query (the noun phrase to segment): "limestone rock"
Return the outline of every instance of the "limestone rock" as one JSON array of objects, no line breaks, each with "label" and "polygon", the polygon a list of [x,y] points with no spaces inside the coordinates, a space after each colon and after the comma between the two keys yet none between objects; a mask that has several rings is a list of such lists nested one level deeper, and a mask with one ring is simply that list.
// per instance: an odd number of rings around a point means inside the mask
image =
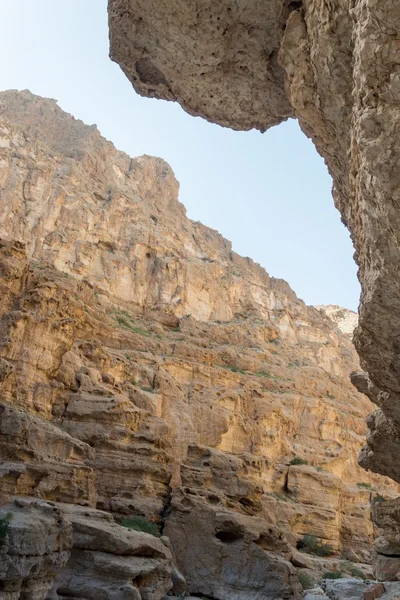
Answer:
[{"label": "limestone rock", "polygon": [[322,586],[328,596],[332,600],[361,600],[363,593],[368,587],[370,583],[354,578],[343,578],[332,580],[326,579],[322,581]]},{"label": "limestone rock", "polygon": [[372,517],[374,522],[380,529],[380,534],[375,541],[375,547],[376,553],[373,557],[373,565],[376,576],[380,581],[400,581],[400,499],[396,498],[395,500],[377,501],[373,503]]},{"label": "limestone rock", "polygon": [[66,566],[57,577],[47,600],[55,600],[74,597],[89,600],[97,600],[103,598],[110,600],[160,600],[172,587],[173,564],[170,550],[157,538],[149,534],[130,530],[116,524],[108,514],[93,510],[68,505],[62,507],[65,516],[72,523],[73,535],[73,547],[71,556]]},{"label": "limestone rock", "polygon": [[[1,362],[0,491],[3,496],[28,495],[48,501],[82,506],[73,518],[75,544],[67,567],[59,576],[60,597],[67,577],[76,594],[97,595],[102,586],[115,596],[121,584],[128,599],[143,594],[158,600],[172,584],[168,560],[157,557],[153,565],[127,553],[133,541],[103,517],[101,528],[90,511],[95,507],[120,518],[140,516],[169,532],[177,562],[189,593],[208,593],[176,544],[181,544],[180,521],[188,531],[193,526],[180,507],[195,501],[201,522],[226,518],[243,532],[242,541],[222,542],[205,523],[206,538],[198,541],[213,569],[212,587],[220,594],[232,594],[217,581],[234,579],[244,596],[259,590],[267,597],[283,590],[288,597],[299,595],[294,565],[305,560],[316,574],[339,562],[339,552],[362,564],[370,559],[374,527],[368,515],[375,488],[390,499],[397,488],[380,476],[366,474],[356,463],[366,431],[364,420],[374,405],[348,383],[349,374],[360,369],[352,343],[326,315],[300,301],[286,283],[272,278],[258,265],[233,253],[230,244],[214,231],[187,218],[178,198],[178,184],[167,164],[151,157],[132,159],[119,152],[96,131],[62,112],[55,103],[24,92],[1,93],[2,113],[0,244],[0,356]],[[335,555],[320,561],[295,549],[307,533],[332,546]],[[216,557],[224,555],[228,571],[221,576]],[[107,548],[113,549],[112,566],[104,566]],[[248,562],[257,564],[253,580],[246,571]],[[139,577],[140,590],[128,582]]]},{"label": "limestone rock", "polygon": [[243,516],[231,511],[214,506],[193,495],[183,493],[174,497],[171,515],[167,522],[166,531],[175,550],[177,563],[186,577],[188,586],[192,593],[228,600],[237,597],[253,599],[255,594],[261,598],[301,598],[300,587],[296,582],[295,570],[287,559],[290,555],[289,548],[276,528],[255,517]]},{"label": "limestone rock", "polygon": [[1,515],[10,514],[8,531],[0,549],[0,597],[9,600],[21,598],[28,598],[32,600],[43,600],[57,574],[65,565],[69,558],[72,545],[72,531],[71,524],[63,517],[62,513],[57,507],[48,505],[44,510],[34,502],[30,504],[16,501],[2,507]]},{"label": "limestone rock", "polygon": [[320,588],[315,589],[317,590],[308,590],[304,593],[303,598],[305,600],[329,600],[329,597],[325,595],[322,589]]},{"label": "limestone rock", "polygon": [[358,317],[357,313],[347,309],[345,309],[336,305],[315,306],[315,308],[325,313],[328,317],[334,321],[342,332],[343,333],[351,338],[358,323]]},{"label": "limestone rock", "polygon": [[[293,115],[284,90],[284,73],[277,60],[281,27],[288,8],[282,8],[280,2],[237,5],[229,0],[224,0],[216,6],[209,4],[198,6],[195,2],[179,0],[172,5],[158,0],[152,3],[151,7],[143,0],[134,3],[118,0],[109,2],[109,13],[112,59],[118,62],[138,92],[149,97],[164,98],[178,101],[189,113],[202,116],[219,124],[248,129],[255,127],[263,130]],[[143,21],[140,15],[146,14],[149,9],[154,16],[150,29]]]},{"label": "limestone rock", "polygon": [[[187,111],[237,129],[256,127],[263,130],[293,114],[325,160],[333,181],[334,202],[351,233],[362,291],[359,322],[354,339],[364,368],[380,394],[378,403],[386,419],[376,424],[382,440],[389,428],[398,432],[400,395],[398,342],[400,334],[398,276],[400,253],[397,233],[399,220],[400,182],[397,166],[399,159],[400,86],[397,71],[399,47],[395,40],[400,27],[400,8],[397,0],[382,3],[368,0],[319,0],[248,2],[243,10],[232,0],[216,5],[205,1],[200,10],[195,2],[157,0],[150,3],[139,0],[109,0],[110,50],[112,58],[119,63],[137,91],[143,95],[178,101]],[[400,481],[397,436],[388,436],[385,451],[377,454],[376,434],[367,440],[369,450],[362,455],[362,466]]]}]

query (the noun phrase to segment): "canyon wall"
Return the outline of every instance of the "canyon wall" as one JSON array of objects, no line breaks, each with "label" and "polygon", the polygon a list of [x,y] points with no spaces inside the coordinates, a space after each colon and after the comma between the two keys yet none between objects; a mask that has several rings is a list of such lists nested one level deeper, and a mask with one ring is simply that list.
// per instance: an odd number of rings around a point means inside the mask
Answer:
[{"label": "canyon wall", "polygon": [[369,418],[367,443],[360,457],[360,464],[365,468],[400,481],[399,453],[400,413],[399,310],[400,294],[399,283],[400,249],[399,238],[400,174],[398,167],[400,159],[400,93],[399,58],[400,7],[397,0],[272,0],[268,2],[224,0],[218,3],[175,0],[171,3],[164,0],[109,0],[110,55],[122,68],[137,92],[145,96],[175,100],[188,112],[235,129],[257,128],[262,131],[290,117],[296,117],[306,135],[310,137],[323,157],[332,176],[334,201],[351,233],[362,291],[355,342],[365,374],[353,378],[354,384],[379,407]]},{"label": "canyon wall", "polygon": [[[99,132],[63,112],[56,103],[25,92],[0,92],[0,271],[2,292],[0,306],[0,491],[4,510],[13,513],[8,544],[0,549],[0,573],[12,600],[25,597],[28,589],[34,599],[99,598],[100,589],[108,589],[105,599],[124,598],[158,600],[171,588],[177,596],[184,591],[222,600],[240,598],[299,598],[300,591],[296,573],[306,568],[312,573],[340,567],[342,558],[359,563],[367,573],[375,527],[369,517],[371,500],[396,497],[397,487],[383,477],[366,473],[356,463],[366,432],[364,420],[373,405],[349,383],[350,373],[360,367],[351,341],[323,311],[305,305],[284,281],[271,278],[259,265],[234,253],[229,242],[214,230],[188,219],[178,197],[179,186],[170,168],[163,160],[145,156],[133,160],[100,136]],[[156,543],[149,534],[127,532],[115,522],[139,516],[158,525],[167,537]],[[322,559],[299,551],[307,534],[330,546],[331,557]],[[28,541],[46,526],[60,541],[46,548]],[[32,520],[31,533],[21,540],[17,531]]]}]

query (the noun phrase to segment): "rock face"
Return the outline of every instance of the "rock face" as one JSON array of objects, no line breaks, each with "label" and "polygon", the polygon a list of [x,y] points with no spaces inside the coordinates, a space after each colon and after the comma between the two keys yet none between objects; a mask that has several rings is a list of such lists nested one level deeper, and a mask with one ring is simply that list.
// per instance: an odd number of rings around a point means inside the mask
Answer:
[{"label": "rock face", "polygon": [[63,600],[67,598],[94,600],[102,599],[111,600],[157,600],[166,594],[172,587],[171,579],[173,568],[171,552],[161,541],[152,535],[129,530],[117,524],[109,514],[97,510],[79,507],[72,505],[18,498],[2,509],[11,516],[5,543],[0,551],[0,598],[7,600],[21,599],[38,600]]},{"label": "rock face", "polygon": [[238,2],[226,0],[222,3],[182,1],[109,0],[110,57],[118,62],[138,93],[146,96],[176,100],[189,112],[236,129],[257,128],[263,130],[293,115],[324,158],[334,181],[333,190],[334,201],[352,235],[362,290],[359,320],[355,341],[363,369],[368,372],[369,382],[359,378],[354,380],[379,408],[369,420],[370,434],[360,460],[365,468],[400,481],[399,444],[400,423],[399,300],[399,272],[400,256],[399,230],[400,176],[398,166],[400,159],[400,103],[399,56],[400,6],[396,0],[383,3],[376,0],[285,0]]},{"label": "rock face", "polygon": [[[369,562],[374,528],[369,516],[370,500],[377,490],[389,497],[396,496],[397,488],[383,477],[366,474],[356,463],[366,431],[364,420],[373,405],[349,383],[349,373],[359,367],[351,342],[322,311],[304,305],[285,282],[271,278],[260,266],[233,253],[230,244],[216,232],[188,219],[178,199],[178,184],[165,161],[148,157],[131,159],[101,137],[98,131],[63,113],[54,101],[41,99],[27,92],[1,92],[0,233],[0,392],[0,491],[4,499],[23,496],[41,499],[37,511],[51,501],[73,528],[73,546],[67,563],[53,579],[49,600],[69,598],[116,600],[122,588],[127,600],[158,600],[174,585],[180,595],[185,583],[173,570],[171,559],[155,538],[138,551],[139,538],[126,532],[101,510],[119,519],[140,516],[159,524],[170,538],[174,560],[186,580],[188,592],[228,600],[239,597],[300,598],[297,568],[326,569],[329,559],[338,567],[340,554],[359,562]],[[320,560],[296,549],[306,533],[331,546],[336,558]]]},{"label": "rock face", "polygon": [[14,502],[4,508],[4,514],[9,514],[10,522],[6,539],[2,542],[0,550],[0,598],[7,600],[22,598],[33,600],[42,600],[50,589],[57,574],[66,564],[69,558],[72,545],[72,527],[57,507],[48,505],[40,509],[34,504]]},{"label": "rock face", "polygon": [[354,331],[357,326],[358,322],[358,317],[357,313],[347,309],[342,308],[336,305],[328,305],[322,306],[323,305],[314,307],[323,312],[331,319],[336,323],[338,327],[344,334],[349,336],[352,340]]},{"label": "rock face", "polygon": [[[400,88],[397,73],[399,47],[395,38],[400,26],[400,7],[394,0],[381,4],[371,0],[329,0],[277,1],[266,3],[253,1],[242,7],[229,0],[217,7],[205,2],[200,10],[195,2],[155,0],[151,4],[138,0],[109,0],[111,57],[119,63],[140,94],[178,100],[186,110],[237,129],[256,127],[262,130],[292,115],[296,116],[306,134],[310,136],[323,156],[334,179],[334,200],[353,236],[362,287],[359,325],[355,340],[359,353],[373,383],[383,394],[374,398],[391,424],[396,427],[397,395],[400,391],[397,371],[399,326],[394,318],[398,301],[397,274],[400,253],[397,232],[397,204],[399,199],[398,142]],[[376,464],[372,445],[362,464],[374,470],[394,476],[390,455]],[[146,66],[159,76],[152,78],[146,71]],[[240,94],[232,83],[232,78],[240,89]],[[400,482],[400,470],[395,477]]]}]

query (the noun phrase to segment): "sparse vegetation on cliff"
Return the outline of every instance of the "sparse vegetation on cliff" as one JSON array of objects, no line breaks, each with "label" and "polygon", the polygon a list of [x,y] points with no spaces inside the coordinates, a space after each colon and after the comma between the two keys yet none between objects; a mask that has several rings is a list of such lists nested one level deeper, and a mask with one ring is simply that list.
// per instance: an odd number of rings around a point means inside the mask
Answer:
[{"label": "sparse vegetation on cliff", "polygon": [[364,580],[366,579],[366,577],[362,571],[352,563],[349,561],[344,561],[342,564],[342,568],[343,572],[349,574],[353,577],[358,578]]},{"label": "sparse vegetation on cliff", "polygon": [[0,516],[0,545],[1,547],[4,543],[8,532],[9,526],[9,524],[12,518],[12,513],[8,512],[7,514],[3,515]]},{"label": "sparse vegetation on cliff", "polygon": [[313,535],[307,534],[302,538],[299,544],[299,548],[307,552],[321,557],[328,556],[333,554],[333,548],[330,544],[324,543],[319,542],[317,537]]},{"label": "sparse vegetation on cliff", "polygon": [[302,572],[298,574],[298,578],[303,590],[311,589],[312,588],[314,584],[313,579],[308,573]]},{"label": "sparse vegetation on cliff", "polygon": [[134,517],[125,518],[120,521],[120,525],[129,529],[150,534],[159,538],[160,534],[160,529],[158,524],[148,521],[145,517],[141,516],[132,516]]},{"label": "sparse vegetation on cliff", "polygon": [[385,497],[380,494],[378,494],[373,498],[373,502],[375,503],[379,503],[384,502],[386,501]]},{"label": "sparse vegetation on cliff", "polygon": [[360,488],[368,489],[369,490],[374,491],[374,489],[371,485],[371,484],[364,482],[358,482],[357,485]]},{"label": "sparse vegetation on cliff", "polygon": [[323,574],[322,579],[338,579],[343,578],[343,573],[340,571],[328,571]]},{"label": "sparse vegetation on cliff", "polygon": [[308,463],[308,461],[303,459],[299,457],[294,457],[289,461],[289,465],[307,465]]}]

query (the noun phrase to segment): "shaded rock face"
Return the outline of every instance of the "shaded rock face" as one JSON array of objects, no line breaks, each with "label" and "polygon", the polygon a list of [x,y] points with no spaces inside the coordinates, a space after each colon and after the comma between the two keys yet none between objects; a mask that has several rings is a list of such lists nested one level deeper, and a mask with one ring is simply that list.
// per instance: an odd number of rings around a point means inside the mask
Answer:
[{"label": "shaded rock face", "polygon": [[297,580],[295,568],[289,561],[291,553],[286,541],[277,528],[271,525],[264,519],[245,515],[211,504],[207,505],[202,497],[194,494],[180,493],[174,497],[171,514],[165,529],[175,551],[177,563],[186,576],[187,582],[192,594],[203,594],[207,597],[228,599],[241,598],[274,598],[301,597],[301,587]]},{"label": "shaded rock face", "polygon": [[20,598],[26,598],[32,600],[42,600],[50,589],[57,574],[66,564],[70,556],[70,551],[72,547],[72,527],[57,507],[48,505],[42,508],[23,502],[12,502],[4,508],[4,514],[9,515],[10,523],[6,538],[2,541],[0,551],[0,597],[5,600],[12,600]]},{"label": "shaded rock face", "polygon": [[[400,257],[398,234],[398,207],[400,199],[399,150],[399,117],[400,89],[398,71],[400,8],[396,0],[380,3],[374,0],[319,0],[252,2],[240,3],[228,1],[218,4],[174,1],[109,0],[110,50],[112,59],[119,63],[137,91],[143,95],[176,100],[189,112],[237,129],[257,128],[263,130],[293,115],[324,157],[334,181],[333,192],[335,203],[352,235],[362,288],[359,324],[354,338],[363,366],[378,392],[373,399],[385,416],[374,420],[372,433],[362,460],[364,467],[400,480],[400,468],[392,463],[399,446],[391,431],[398,431],[399,369],[398,273]],[[162,75],[163,81],[146,78],[141,68],[144,63]],[[388,450],[376,456],[378,438],[387,437]]]},{"label": "shaded rock face", "polygon": [[[112,58],[117,61],[136,89],[147,96],[178,101],[189,113],[201,116],[225,126],[248,129],[255,128],[264,129],[294,115],[284,89],[284,72],[277,59],[284,15],[289,10],[282,6],[281,0],[252,3],[223,0],[216,5],[179,0],[173,3],[154,0],[150,3],[145,1],[118,0],[109,3],[110,33]],[[151,28],[146,21],[147,15],[153,15]]]},{"label": "shaded rock face", "polygon": [[[392,498],[397,488],[383,477],[366,474],[356,463],[366,430],[364,418],[372,409],[371,401],[349,384],[349,373],[359,368],[353,344],[326,315],[300,301],[285,281],[273,279],[258,265],[233,253],[230,244],[214,231],[187,218],[178,198],[178,185],[168,165],[159,158],[130,159],[91,128],[63,113],[56,103],[25,92],[1,93],[0,223],[0,490],[4,502],[17,495],[53,502],[73,528],[73,544],[68,561],[47,584],[51,600],[74,598],[103,600],[128,599],[158,600],[174,585],[179,596],[185,584],[156,540],[135,555],[136,541],[97,508],[119,519],[140,515],[164,528],[171,541],[175,562],[187,580],[188,592],[230,600],[240,591],[240,597],[299,598],[295,568],[327,568],[296,548],[306,533],[331,546],[338,567],[339,554],[361,562],[369,562],[374,529],[369,516],[370,500],[377,490]],[[197,550],[204,559],[204,565],[193,564]]]},{"label": "shaded rock face", "polygon": [[373,565],[378,579],[382,581],[400,581],[400,498],[391,500],[375,502],[373,506],[372,515],[373,520],[380,529],[380,534],[375,541],[375,553],[373,557]]},{"label": "shaded rock face", "polygon": [[129,530],[117,524],[109,514],[94,509],[82,508],[72,505],[18,498],[2,508],[11,517],[5,542],[0,550],[0,598],[7,600],[21,599],[32,600],[62,600],[69,598],[91,600],[152,600],[164,596],[172,587],[171,579],[173,568],[171,552],[158,538],[148,534]]}]

